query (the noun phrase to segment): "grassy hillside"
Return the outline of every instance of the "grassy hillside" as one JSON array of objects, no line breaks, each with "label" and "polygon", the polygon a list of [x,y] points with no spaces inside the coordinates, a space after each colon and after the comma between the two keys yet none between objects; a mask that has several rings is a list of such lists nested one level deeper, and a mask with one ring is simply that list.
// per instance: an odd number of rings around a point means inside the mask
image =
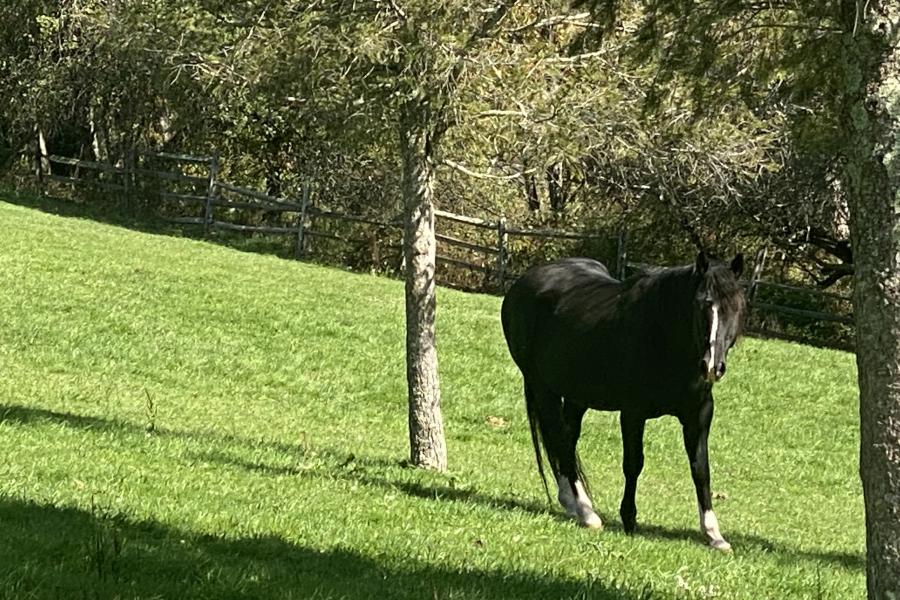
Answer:
[{"label": "grassy hillside", "polygon": [[407,468],[402,285],[398,282],[231,250],[195,241],[141,233],[0,203],[0,598],[850,598],[864,595],[864,522],[857,468],[857,410],[851,355],[747,338],[733,353],[728,376],[717,389],[717,415],[710,441],[717,513],[735,554],[714,554],[699,542],[693,491],[676,421],[667,418],[647,424],[646,466],[638,488],[639,536],[624,536],[616,516],[623,482],[617,416],[592,412],[585,423],[582,450],[599,512],[608,525],[602,533],[578,529],[546,501],[535,469],[518,377],[501,339],[498,299],[441,290],[439,301],[440,367],[452,473],[442,476]]}]

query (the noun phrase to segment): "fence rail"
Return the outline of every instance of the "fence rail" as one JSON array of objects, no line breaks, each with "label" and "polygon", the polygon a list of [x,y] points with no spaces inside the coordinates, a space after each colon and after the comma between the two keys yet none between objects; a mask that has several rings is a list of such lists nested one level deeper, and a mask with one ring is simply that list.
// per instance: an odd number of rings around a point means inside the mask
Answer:
[{"label": "fence rail", "polygon": [[819,311],[815,311],[777,305],[765,302],[755,301],[752,306],[753,309],[795,316],[806,317],[822,321],[827,321],[841,323],[849,325],[853,325],[853,318],[845,316],[832,314]]},{"label": "fence rail", "polygon": [[[74,186],[87,185],[127,193],[141,185],[149,186],[159,200],[203,206],[203,216],[175,215],[166,220],[176,224],[202,227],[205,233],[216,230],[244,233],[294,237],[294,256],[299,257],[305,254],[308,239],[322,239],[359,244],[371,244],[372,258],[380,257],[382,248],[398,251],[401,246],[395,243],[381,244],[378,231],[402,231],[403,223],[397,219],[388,221],[363,215],[346,214],[314,205],[311,199],[311,183],[307,181],[303,184],[300,202],[278,197],[220,180],[218,155],[205,157],[182,154],[145,152],[124,163],[114,164],[56,155],[38,155],[38,165],[47,165],[37,170],[41,189],[47,180]],[[600,233],[509,227],[503,217],[493,221],[435,209],[437,222],[479,233],[482,239],[465,239],[465,235],[452,231],[437,233],[438,251],[436,259],[440,265],[480,274],[477,289],[504,292],[511,280],[509,238],[513,236],[586,242],[611,237]],[[852,327],[853,316],[784,305],[759,297],[769,291],[794,294],[848,304],[851,299],[847,295],[782,283],[761,280],[766,254],[763,249],[757,254],[751,278],[745,282],[751,313],[755,315],[775,315],[817,323],[827,323]],[[623,229],[618,234],[615,273],[622,279],[628,271],[652,269],[655,265],[628,260],[627,231]],[[377,228],[368,239],[344,235],[313,226],[322,219],[365,225]],[[243,215],[234,211],[254,211],[280,215],[291,222],[284,224],[254,224],[227,221],[224,217],[239,218]],[[811,340],[782,331],[766,330],[764,318],[762,327],[750,327],[754,333],[807,342]],[[191,171],[204,170],[206,175],[192,174],[158,167],[160,161],[172,165],[186,165]],[[164,189],[160,182],[193,186],[189,191]],[[53,165],[69,170],[66,174],[54,173]],[[827,344],[852,350],[849,343]],[[97,173],[96,179],[84,177],[85,172]],[[454,287],[473,288],[453,281]],[[484,235],[492,235],[491,242],[484,241]],[[152,161],[152,169],[145,166],[147,160]],[[446,252],[455,249],[456,254]]]},{"label": "fence rail", "polygon": [[831,292],[824,290],[815,289],[781,283],[764,281],[760,281],[759,286],[785,290],[803,293],[840,300],[848,302],[852,302],[852,298],[848,295]]}]

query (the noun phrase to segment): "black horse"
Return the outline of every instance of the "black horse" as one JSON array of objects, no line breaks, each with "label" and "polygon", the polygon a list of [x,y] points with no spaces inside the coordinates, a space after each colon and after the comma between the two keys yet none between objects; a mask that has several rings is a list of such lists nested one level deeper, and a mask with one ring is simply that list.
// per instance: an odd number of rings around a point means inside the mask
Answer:
[{"label": "black horse", "polygon": [[588,259],[568,259],[531,268],[509,289],[502,306],[502,323],[509,350],[524,377],[526,406],[540,474],[547,488],[540,446],[544,448],[559,489],[558,500],[568,513],[588,528],[603,527],[587,493],[576,447],[586,409],[620,411],[625,487],[620,513],[625,531],[633,532],[636,526],[635,487],[643,466],[643,433],[646,420],[669,414],[680,419],[699,508],[701,530],[712,547],[727,551],[731,548],[720,532],[711,501],[707,440],[713,413],[712,385],[725,374],[727,354],[741,332],[746,303],[738,279],[743,270],[743,257],[739,253],[729,264],[711,263],[701,251],[694,265],[652,270],[619,282],[601,263]]}]

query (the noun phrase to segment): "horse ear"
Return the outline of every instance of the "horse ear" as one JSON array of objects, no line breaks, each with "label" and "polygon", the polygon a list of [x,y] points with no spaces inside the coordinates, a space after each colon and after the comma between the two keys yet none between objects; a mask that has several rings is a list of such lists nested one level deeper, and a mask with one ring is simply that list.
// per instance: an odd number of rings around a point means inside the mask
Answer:
[{"label": "horse ear", "polygon": [[734,273],[735,277],[739,278],[742,274],[744,269],[744,258],[742,253],[738,253],[731,262],[730,267],[732,272]]},{"label": "horse ear", "polygon": [[695,272],[698,274],[705,274],[709,267],[709,262],[705,253],[702,249],[698,254],[695,265]]}]

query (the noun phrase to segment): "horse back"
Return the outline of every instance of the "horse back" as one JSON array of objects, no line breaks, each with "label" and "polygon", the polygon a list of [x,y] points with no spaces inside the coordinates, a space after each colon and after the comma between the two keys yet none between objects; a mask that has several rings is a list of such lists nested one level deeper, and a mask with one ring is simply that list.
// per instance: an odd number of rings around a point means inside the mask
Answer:
[{"label": "horse back", "polygon": [[[619,307],[623,284],[613,277],[602,263],[589,259],[567,259],[538,266],[529,270],[511,287],[504,300],[501,314],[504,331],[511,355],[527,380],[552,389],[561,395],[597,396],[597,387],[608,387],[615,384],[614,374],[621,371],[630,353],[628,335],[622,335],[624,320]],[[596,407],[617,410],[616,405]]]}]

